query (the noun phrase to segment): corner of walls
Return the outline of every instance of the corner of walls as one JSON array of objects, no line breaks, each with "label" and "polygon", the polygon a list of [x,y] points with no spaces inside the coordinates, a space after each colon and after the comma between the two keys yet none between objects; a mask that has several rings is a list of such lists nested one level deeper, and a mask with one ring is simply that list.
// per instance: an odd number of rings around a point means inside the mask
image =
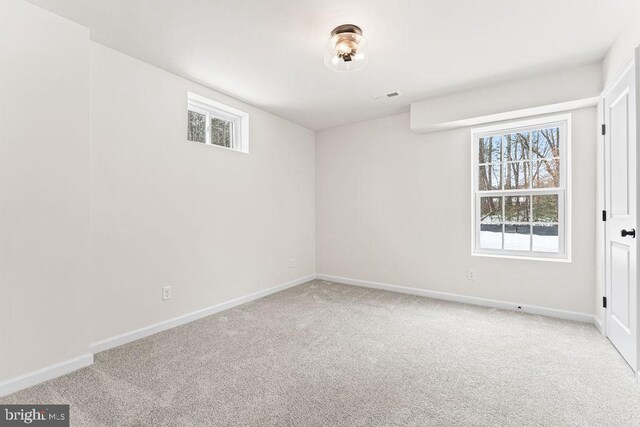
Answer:
[{"label": "corner of walls", "polygon": [[0,149],[0,181],[6,184],[0,190],[3,208],[0,212],[0,233],[6,238],[0,250],[0,261],[2,297],[0,301],[0,393],[29,383],[28,375],[45,378],[44,370],[55,375],[72,367],[89,363],[89,264],[88,173],[89,163],[89,29],[21,0],[3,0],[0,4],[0,38],[19,42],[19,48],[13,43],[0,43],[0,55],[3,64],[0,68]]},{"label": "corner of walls", "polygon": [[629,22],[622,30],[612,46],[606,54],[602,62],[603,74],[603,87],[605,88],[614,81],[619,72],[624,65],[628,61],[633,58],[635,48],[640,44],[640,2],[635,2],[635,10],[629,18]]}]

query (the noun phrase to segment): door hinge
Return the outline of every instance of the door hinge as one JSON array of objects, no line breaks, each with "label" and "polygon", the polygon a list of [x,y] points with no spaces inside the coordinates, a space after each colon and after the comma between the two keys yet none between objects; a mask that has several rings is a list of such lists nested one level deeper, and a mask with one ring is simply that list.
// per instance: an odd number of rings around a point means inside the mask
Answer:
[{"label": "door hinge", "polygon": [[602,213],[602,221],[606,221],[607,219],[606,210],[603,210]]},{"label": "door hinge", "polygon": [[605,297],[607,296],[603,297],[603,308],[607,308],[607,297]]},{"label": "door hinge", "polygon": [[601,126],[601,134],[604,135],[606,134],[606,126],[607,125],[603,124]]}]

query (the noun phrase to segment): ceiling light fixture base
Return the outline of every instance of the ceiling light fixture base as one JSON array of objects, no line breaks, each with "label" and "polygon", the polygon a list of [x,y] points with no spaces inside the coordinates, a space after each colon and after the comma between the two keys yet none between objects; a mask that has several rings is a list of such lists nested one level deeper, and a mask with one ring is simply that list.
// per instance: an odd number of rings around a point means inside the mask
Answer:
[{"label": "ceiling light fixture base", "polygon": [[335,28],[331,33],[332,37],[338,34],[347,33],[353,33],[362,36],[362,32],[361,28],[356,25],[350,24],[344,24]]},{"label": "ceiling light fixture base", "polygon": [[343,24],[333,29],[327,44],[324,61],[326,66],[333,71],[344,72],[356,71],[361,69],[368,63],[367,46],[367,42],[363,35],[363,31],[359,26],[352,24]]}]

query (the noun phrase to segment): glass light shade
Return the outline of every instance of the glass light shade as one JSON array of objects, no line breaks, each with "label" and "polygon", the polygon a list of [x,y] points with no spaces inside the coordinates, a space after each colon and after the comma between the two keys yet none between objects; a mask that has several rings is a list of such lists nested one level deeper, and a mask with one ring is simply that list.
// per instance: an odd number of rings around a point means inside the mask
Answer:
[{"label": "glass light shade", "polygon": [[332,35],[327,43],[324,59],[325,64],[329,69],[340,72],[345,72],[356,71],[361,69],[368,63],[367,41],[362,35],[354,32],[343,32]]}]

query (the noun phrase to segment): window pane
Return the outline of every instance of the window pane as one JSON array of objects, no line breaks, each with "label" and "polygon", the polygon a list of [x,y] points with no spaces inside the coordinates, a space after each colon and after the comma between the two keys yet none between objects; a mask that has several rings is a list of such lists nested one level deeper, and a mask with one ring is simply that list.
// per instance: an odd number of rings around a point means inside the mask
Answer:
[{"label": "window pane", "polygon": [[530,162],[514,162],[505,164],[505,189],[526,189],[530,188]]},{"label": "window pane", "polygon": [[533,196],[532,200],[533,206],[533,221],[538,224],[533,226],[533,245],[532,249],[535,251],[557,253],[559,249],[558,218],[558,195],[545,195]]},{"label": "window pane", "polygon": [[558,223],[558,195],[539,195],[533,196],[533,222],[540,223]]},{"label": "window pane", "polygon": [[530,233],[532,227],[528,224],[523,224],[511,225],[505,224],[504,247],[505,250],[530,251],[530,244],[531,238]]},{"label": "window pane", "polygon": [[502,223],[502,197],[481,197],[481,216],[480,218],[482,223]]},{"label": "window pane", "polygon": [[485,249],[502,249],[502,224],[489,223],[487,224],[480,224],[480,248]]},{"label": "window pane", "polygon": [[233,122],[228,121],[213,117],[211,120],[211,143],[215,145],[226,147],[231,147],[233,139]]},{"label": "window pane", "polygon": [[559,134],[559,128],[556,127],[550,128],[533,131],[531,135],[532,151],[533,158],[547,158],[560,157]]},{"label": "window pane", "polygon": [[502,136],[498,135],[499,136],[492,136],[480,138],[479,142],[480,146],[479,153],[479,164],[486,163],[500,163],[501,155]]},{"label": "window pane", "polygon": [[530,200],[530,196],[504,196],[505,210],[505,222],[524,223],[529,222]]},{"label": "window pane", "polygon": [[192,111],[188,111],[188,140],[196,142],[206,143],[206,115],[202,114]]},{"label": "window pane", "polygon": [[534,162],[533,180],[533,188],[558,188],[560,185],[560,163],[559,159],[552,159],[548,160],[543,160]]},{"label": "window pane", "polygon": [[479,171],[479,190],[482,191],[496,190],[500,190],[502,186],[502,175],[501,177],[502,165],[497,163],[496,165],[490,164],[492,165],[480,166]]},{"label": "window pane", "polygon": [[533,251],[555,253],[559,252],[559,245],[558,224],[550,224],[548,225],[533,225]]},{"label": "window pane", "polygon": [[504,161],[510,161],[529,160],[529,132],[519,132],[511,134],[505,136],[504,153]]},{"label": "window pane", "polygon": [[481,208],[480,219],[481,220],[480,229],[480,247],[483,249],[502,249],[502,197],[480,197]]}]

